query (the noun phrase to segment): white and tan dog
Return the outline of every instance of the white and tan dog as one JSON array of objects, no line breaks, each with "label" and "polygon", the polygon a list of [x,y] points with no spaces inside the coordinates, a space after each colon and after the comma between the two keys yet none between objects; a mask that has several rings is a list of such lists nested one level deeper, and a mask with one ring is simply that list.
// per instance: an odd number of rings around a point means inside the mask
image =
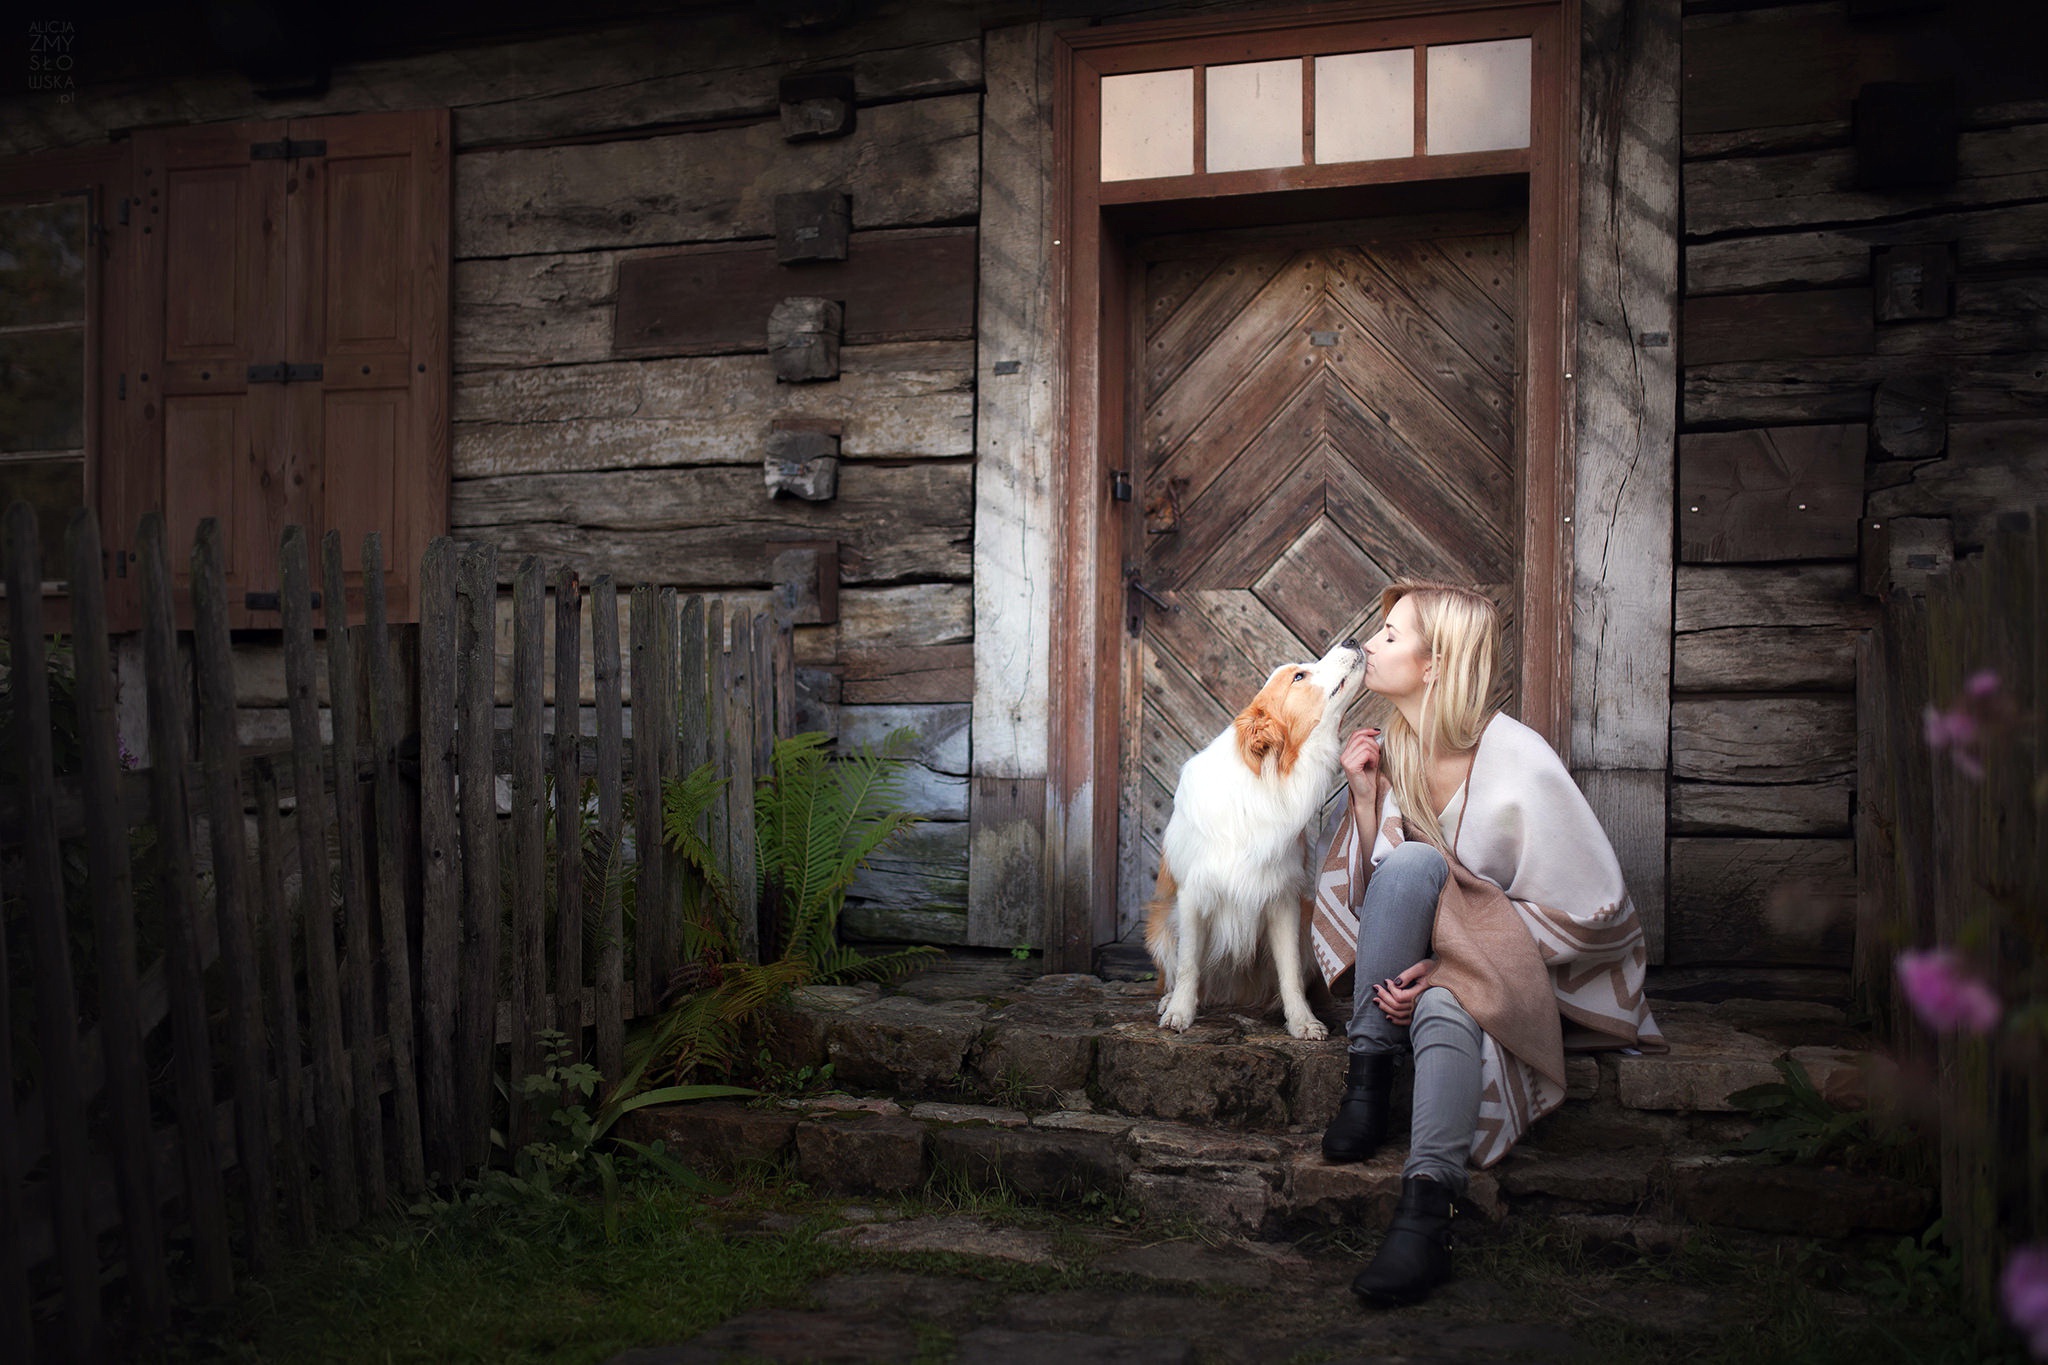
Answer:
[{"label": "white and tan dog", "polygon": [[1308,857],[1312,826],[1339,775],[1340,722],[1362,681],[1364,656],[1357,642],[1346,639],[1318,662],[1282,665],[1229,728],[1182,766],[1165,835],[1155,897],[1148,904],[1146,944],[1160,974],[1160,1026],[1184,1032],[1193,1023],[1199,1004],[1238,1004],[1270,1009],[1277,991],[1290,1035],[1307,1040],[1328,1035],[1305,1001],[1302,903],[1312,890]]}]

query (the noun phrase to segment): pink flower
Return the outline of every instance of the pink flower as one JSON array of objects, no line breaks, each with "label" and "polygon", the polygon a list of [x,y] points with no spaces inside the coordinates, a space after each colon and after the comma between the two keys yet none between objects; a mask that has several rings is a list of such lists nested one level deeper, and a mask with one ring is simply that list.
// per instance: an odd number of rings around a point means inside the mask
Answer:
[{"label": "pink flower", "polygon": [[2048,1359],[2048,1243],[2036,1243],[2015,1250],[2008,1259],[2001,1278],[2002,1296],[2007,1317],[2027,1340],[2030,1351],[2038,1359]]},{"label": "pink flower", "polygon": [[1984,669],[1975,673],[1966,681],[1964,689],[1966,696],[1978,700],[1987,700],[1998,695],[2002,685],[2000,677],[1996,670]]},{"label": "pink flower", "polygon": [[1909,951],[1899,954],[1895,970],[1908,1001],[1925,1025],[1939,1031],[1960,1029],[1976,1034],[1988,1033],[1999,1022],[2003,1005],[1988,984],[1971,972],[1953,951],[1939,948],[1925,951]]}]

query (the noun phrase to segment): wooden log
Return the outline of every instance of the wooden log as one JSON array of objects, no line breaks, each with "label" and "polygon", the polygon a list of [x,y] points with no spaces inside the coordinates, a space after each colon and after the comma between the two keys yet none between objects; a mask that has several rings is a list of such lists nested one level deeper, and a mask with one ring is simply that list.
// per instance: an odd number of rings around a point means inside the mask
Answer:
[{"label": "wooden log", "polygon": [[710,355],[761,352],[769,347],[765,321],[779,300],[809,294],[839,301],[844,310],[840,334],[842,345],[972,339],[974,316],[975,230],[967,227],[854,234],[845,261],[779,265],[775,248],[752,243],[689,248],[661,255],[632,255],[619,261],[616,315],[609,353],[585,358]]},{"label": "wooden log", "polygon": [[508,477],[457,484],[455,525],[512,551],[564,557],[582,572],[610,571],[623,580],[671,582],[687,587],[768,581],[771,537],[800,535],[837,539],[841,544],[841,577],[847,583],[885,582],[908,577],[965,578],[970,568],[972,468],[950,462],[901,466],[844,466],[839,497],[829,504],[767,498],[754,471],[706,469]]},{"label": "wooden log", "polygon": [[604,854],[604,880],[601,892],[600,948],[594,990],[598,1070],[608,1083],[616,1085],[623,1075],[623,1029],[626,1005],[624,990],[622,801],[622,721],[617,590],[609,574],[596,578],[590,596],[596,700],[597,758],[597,846]]},{"label": "wooden log", "polygon": [[554,998],[560,1017],[556,1026],[571,1036],[578,1056],[582,1056],[580,1021],[583,1015],[584,970],[583,808],[574,703],[578,690],[581,612],[581,589],[573,569],[563,565],[555,579],[554,684],[555,707],[553,762],[557,860]]},{"label": "wooden log", "polygon": [[533,1127],[533,1109],[519,1087],[542,1068],[537,1033],[546,1026],[545,889],[545,763],[542,731],[544,658],[541,639],[545,586],[540,560],[529,555],[518,564],[514,590],[514,703],[512,737],[512,806],[510,830],[512,849],[512,997],[514,1022],[510,1079],[513,1089],[509,1149],[515,1153],[538,1136]]},{"label": "wooden log", "polygon": [[1822,356],[1870,354],[1877,346],[1870,288],[1865,287],[1754,294],[1728,294],[1689,299],[1684,306],[1681,337],[1687,365]]},{"label": "wooden log", "polygon": [[779,417],[838,422],[842,457],[849,460],[960,456],[973,453],[974,351],[967,343],[944,341],[845,347],[841,354],[841,376],[829,387],[779,385],[757,356],[727,356],[486,370],[456,376],[453,399],[452,451],[458,481],[492,476],[696,464],[758,465],[764,431]]},{"label": "wooden log", "polygon": [[1682,565],[1676,571],[1674,581],[1674,624],[1679,634],[1731,629],[1808,627],[1819,628],[1864,628],[1874,623],[1875,607],[1860,595],[1854,565],[1813,563],[1809,564],[1724,566]]},{"label": "wooden log", "polygon": [[[76,1001],[54,808],[54,739],[43,615],[43,566],[36,512],[27,502],[15,501],[5,512],[5,557],[13,744],[24,774],[28,821],[23,882],[35,993],[36,1044],[50,1162],[48,1180],[63,1309],[62,1350],[74,1360],[96,1359],[104,1344],[96,1246],[88,1233],[85,1213],[91,1178],[86,1110],[77,1082]],[[202,1292],[215,1303],[227,1293],[226,1232],[216,1173],[211,1209],[194,1206],[194,1225]],[[197,1047],[185,1031],[192,1014],[181,1011],[175,1059],[180,1101],[194,1077],[205,1082],[203,1008]],[[190,898],[178,903],[166,886],[166,954],[186,949],[179,935],[190,928]],[[167,622],[150,636],[155,648],[172,647],[160,689],[168,693],[175,653]],[[156,567],[161,567],[161,521],[144,521],[144,544],[155,533]],[[163,841],[167,873],[175,870],[176,835],[168,831]],[[182,780],[183,767],[168,764],[169,744],[158,750],[166,777]],[[9,1156],[10,1191],[17,1174]],[[156,588],[168,571],[147,581]],[[15,1137],[9,1112],[9,1143]]]},{"label": "wooden log", "polygon": [[1853,938],[1854,844],[1850,839],[1717,839],[1684,837],[1671,840],[1671,922],[1668,960],[1676,966],[1709,963],[1773,964],[1847,967]]},{"label": "wooden log", "polygon": [[421,567],[419,683],[421,902],[420,935],[420,988],[421,1062],[424,1079],[425,1151],[441,1179],[453,1182],[464,1168],[456,1045],[460,1003],[459,964],[462,894],[462,848],[457,816],[458,609],[455,542],[438,536],[429,543]]},{"label": "wooden log", "polygon": [[843,648],[917,647],[966,643],[978,639],[974,610],[974,589],[967,583],[922,583],[909,586],[842,589],[839,598],[839,620],[835,625],[797,626],[794,632],[794,662],[798,665],[832,665]]},{"label": "wooden log", "polygon": [[2023,507],[2039,501],[2048,479],[2048,417],[2017,420],[1955,423],[1950,427],[1948,457],[1914,467],[1908,482],[1871,492],[1868,511],[1872,519],[1963,513],[1990,513]]},{"label": "wooden log", "polygon": [[[82,820],[92,903],[99,1010],[98,1051],[102,1058],[111,1155],[119,1198],[131,1318],[141,1331],[160,1331],[168,1321],[170,1294],[164,1262],[163,1230],[156,1174],[147,1143],[151,1120],[138,1001],[135,912],[128,831],[131,822],[122,812],[120,763],[98,520],[88,508],[73,515],[69,530],[71,562],[70,594],[76,700],[82,763]],[[0,1111],[0,1141],[12,1146],[15,1134],[8,1113]],[[0,1159],[0,1177],[12,1196],[15,1166]],[[90,1076],[80,1075],[82,1096],[91,1095]],[[1,1220],[18,1227],[18,1213]],[[12,1091],[7,1092],[6,1109],[12,1111]]]},{"label": "wooden log", "polygon": [[1863,496],[1863,467],[1868,430],[1859,424],[1691,434],[1679,440],[1680,557],[1688,562],[1846,558],[1855,555]]},{"label": "wooden log", "polygon": [[[1859,284],[1869,281],[1872,247],[1898,243],[1953,242],[1962,274],[2048,264],[2048,204],[2021,204],[1960,211],[1871,226],[1833,226],[1800,232],[1747,235],[1687,245],[1684,252],[1686,288],[1689,295],[1720,294],[1750,290]],[[1961,288],[1968,293],[1974,283],[1966,278]]]},{"label": "wooden log", "polygon": [[104,136],[106,129],[162,121],[168,108],[182,122],[313,115],[392,107],[452,106],[461,147],[589,138],[592,134],[738,119],[776,121],[778,82],[794,66],[851,68],[857,97],[863,103],[977,88],[981,46],[974,16],[905,9],[867,13],[823,31],[780,33],[767,29],[752,11],[641,16],[635,21],[482,43],[458,27],[421,29],[436,39],[425,50],[341,65],[324,93],[276,100],[257,98],[247,84],[208,73],[112,88],[89,112],[53,101],[16,100],[0,130],[0,154],[79,144]]},{"label": "wooden log", "polygon": [[839,922],[841,936],[856,941],[947,946],[972,944],[968,916],[961,912],[942,909],[905,909],[863,901],[849,901],[843,908]]},{"label": "wooden log", "polygon": [[634,958],[632,978],[635,1000],[648,1002],[660,999],[665,985],[660,975],[663,918],[667,904],[661,848],[661,778],[657,745],[645,741],[661,732],[658,714],[660,690],[655,675],[657,660],[656,590],[644,581],[633,587],[630,599],[630,645],[634,691],[633,724],[635,742],[633,751],[636,875]]},{"label": "wooden log", "polygon": [[1687,835],[1811,835],[1846,836],[1850,831],[1851,782],[1844,777],[1820,782],[1765,786],[1681,781],[1671,784],[1669,804],[1672,833]]},{"label": "wooden log", "polygon": [[[851,64],[856,95],[862,102],[899,99],[974,88],[980,63],[978,42],[951,32],[911,26],[908,14],[880,14],[797,39],[765,33],[754,14],[642,17],[634,24],[550,35],[552,41],[510,43],[489,50],[488,81],[465,50],[455,72],[418,57],[403,63],[403,84],[452,82],[462,96],[460,126],[463,147],[589,138],[595,132],[754,119],[775,115],[778,80],[794,60],[807,65]],[[519,95],[491,93],[496,82],[507,82]],[[428,102],[455,103],[438,95]]]},{"label": "wooden log", "polygon": [[459,752],[461,855],[463,874],[463,936],[457,1060],[457,1093],[464,1169],[481,1164],[490,1156],[495,1009],[499,994],[501,849],[496,810],[496,784],[490,740],[495,654],[493,624],[498,547],[486,542],[470,544],[462,556],[458,580],[460,725]]},{"label": "wooden log", "polygon": [[846,705],[909,703],[937,704],[973,701],[973,646],[964,644],[920,648],[846,650],[842,655],[842,698]]},{"label": "wooden log", "polygon": [[932,822],[906,830],[874,853],[848,889],[849,900],[862,901],[870,916],[882,911],[944,911],[957,914],[966,908],[969,834],[966,822]]},{"label": "wooden log", "polygon": [[1672,704],[1672,776],[1682,779],[1773,784],[1819,781],[1851,774],[1854,764],[1854,699],[1844,697],[1677,699]]},{"label": "wooden log", "polygon": [[[962,93],[865,109],[852,136],[813,145],[800,158],[785,154],[778,126],[766,123],[613,142],[470,153],[463,168],[466,191],[456,199],[454,237],[456,256],[501,256],[773,235],[772,202],[778,194],[834,183],[851,195],[854,229],[922,226],[971,219],[976,211],[979,96]],[[549,187],[537,201],[533,185]]]},{"label": "wooden log", "polygon": [[1676,635],[1673,644],[1673,692],[1774,691],[1854,691],[1855,651],[1863,630],[1852,627],[1805,627],[1771,628],[1738,626]]},{"label": "wooden log", "polygon": [[1928,80],[1941,73],[1937,55],[1951,38],[1940,15],[1906,14],[1881,25],[1857,22],[1840,7],[1788,6],[1734,14],[1694,15],[1686,23],[1683,112],[1688,134],[1803,125],[1849,118],[1856,91],[1867,82]]},{"label": "wooden log", "polygon": [[[1581,9],[1578,151],[1580,160],[1576,263],[1578,323],[1573,405],[1577,446],[1573,515],[1571,760],[1579,768],[1642,773],[1664,767],[1667,756],[1672,469],[1667,457],[1675,434],[1677,344],[1691,344],[1676,326],[1680,20],[1678,1],[1589,0]],[[1647,865],[1630,883],[1647,929],[1662,911]],[[1641,830],[1661,880],[1662,832]]]},{"label": "wooden log", "polygon": [[745,960],[759,962],[762,950],[759,889],[756,882],[757,850],[754,838],[754,783],[755,779],[754,716],[762,704],[753,648],[754,617],[746,613],[735,613],[730,621],[731,637],[723,663],[730,699],[723,741],[725,760],[723,771],[729,779],[725,792],[729,842],[736,949]]},{"label": "wooden log", "polygon": [[221,531],[217,518],[201,519],[190,558],[199,747],[212,858],[216,922],[225,989],[226,1029],[233,1085],[237,1163],[242,1195],[246,1256],[252,1273],[262,1274],[275,1254],[277,1233],[269,1125],[265,1102],[265,1028],[248,888],[242,793],[234,723],[235,706]]},{"label": "wooden log", "polygon": [[[24,1226],[21,1183],[22,1162],[17,1148],[11,986],[12,979],[5,934],[0,934],[0,1223],[13,1230]],[[12,1359],[31,1360],[36,1356],[33,1304],[23,1237],[10,1236],[0,1241],[0,1344]],[[40,583],[40,571],[34,580],[22,580]]]},{"label": "wooden log", "polygon": [[1889,380],[1943,381],[1949,393],[1949,414],[1952,421],[2048,415],[2048,370],[2037,357],[1992,355],[1960,357],[1882,355],[1811,359],[1794,366],[1776,362],[1738,362],[1684,370],[1684,421],[1689,424],[1863,421],[1871,417],[1874,388]]},{"label": "wooden log", "polygon": [[162,862],[163,933],[186,1206],[193,1228],[199,1296],[208,1303],[225,1303],[233,1292],[225,1197],[213,1121],[215,1102],[196,871],[187,776],[189,730],[183,702],[182,667],[176,645],[170,573],[162,519],[154,512],[145,515],[137,531],[144,582],[144,648],[152,765],[152,808]]},{"label": "wooden log", "polygon": [[[1848,149],[1688,162],[1683,173],[1686,234],[1700,236],[1749,229],[1866,221],[1893,216],[1902,210],[1900,194],[1855,190],[1855,155]],[[1915,190],[1907,202],[1913,208],[1976,205],[2048,197],[2048,122],[1966,132],[1958,140],[1958,176],[1949,184]]]},{"label": "wooden log", "polygon": [[393,1066],[392,1119],[400,1190],[412,1195],[425,1187],[426,1173],[413,1028],[415,1001],[406,890],[411,881],[406,833],[409,801],[399,771],[403,705],[387,627],[381,535],[373,530],[364,537],[361,560],[365,611],[366,669],[372,749],[375,758],[376,894],[386,1010],[384,1021]]},{"label": "wooden log", "polygon": [[350,1110],[364,1198],[371,1211],[383,1209],[387,1196],[381,1104],[377,1101],[373,1059],[376,1024],[374,967],[377,953],[370,909],[361,783],[356,779],[354,757],[360,745],[353,641],[349,635],[346,588],[339,532],[329,529],[322,541],[323,588],[333,743],[329,765],[336,774],[333,812],[338,851],[345,942],[342,1004],[352,1083]]},{"label": "wooden log", "polygon": [[266,995],[277,1084],[269,1090],[271,1119],[277,1129],[281,1201],[285,1234],[294,1247],[309,1245],[314,1233],[315,1215],[306,1148],[307,1117],[302,1082],[304,1063],[297,999],[294,941],[297,918],[293,901],[288,898],[284,871],[285,843],[279,811],[277,774],[270,758],[255,761],[253,788],[257,823],[259,888],[271,910],[266,922],[270,988]]}]

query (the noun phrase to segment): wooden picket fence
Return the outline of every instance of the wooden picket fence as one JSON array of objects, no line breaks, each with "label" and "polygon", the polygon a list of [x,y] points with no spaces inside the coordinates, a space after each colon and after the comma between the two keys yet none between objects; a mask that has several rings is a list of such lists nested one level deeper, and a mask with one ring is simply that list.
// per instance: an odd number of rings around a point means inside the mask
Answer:
[{"label": "wooden picket fence", "polygon": [[[625,1023],[657,1007],[677,961],[687,868],[662,844],[662,784],[708,760],[730,779],[703,832],[737,888],[736,939],[750,953],[761,941],[750,837],[754,780],[793,720],[791,631],[775,618],[640,584],[629,593],[630,712],[624,704],[618,590],[608,575],[589,585],[596,734],[583,737],[578,702],[582,586],[566,567],[553,575],[555,726],[544,702],[546,578],[531,556],[512,573],[511,733],[494,734],[496,547],[437,539],[423,557],[417,650],[393,651],[378,537],[365,539],[360,567],[366,621],[350,628],[340,538],[326,535],[317,597],[304,532],[283,533],[281,603],[291,745],[275,752],[239,751],[219,527],[204,521],[191,551],[192,674],[179,659],[166,535],[154,513],[139,528],[150,765],[144,773],[122,769],[95,519],[82,512],[70,524],[72,634],[83,772],[56,777],[36,517],[23,503],[6,513],[6,576],[14,746],[27,778],[11,800],[0,794],[0,858],[10,910],[0,941],[0,1337],[0,1358],[96,1360],[108,1350],[108,1283],[129,1329],[144,1334],[165,1323],[174,1298],[217,1304],[232,1295],[236,1262],[258,1273],[279,1251],[382,1210],[391,1198],[471,1173],[489,1157],[494,1127],[519,1145],[525,1116],[498,1103],[493,1080],[537,1071],[541,1030],[569,1033],[608,1079],[620,1075]],[[619,877],[584,886],[585,777],[594,775],[596,847],[632,867],[637,911],[629,926]],[[67,909],[62,847],[76,839],[86,855],[89,910]],[[322,741],[315,664],[315,610],[323,605],[331,740]],[[131,830],[154,830],[154,874],[139,882],[131,864]],[[12,1037],[10,988],[33,990],[32,1040]],[[178,1243],[190,1272],[172,1283],[165,1252]],[[402,687],[396,653],[417,657],[416,687]],[[138,961],[139,942],[161,942],[160,961]],[[33,1057],[33,1085],[17,1088],[21,1058]],[[500,816],[500,775],[509,776],[510,818]],[[8,950],[26,946],[25,969],[9,973]],[[73,941],[92,942],[91,962],[72,961]],[[550,839],[548,774],[560,799]],[[583,952],[589,917],[598,951]]]},{"label": "wooden picket fence", "polygon": [[[1860,994],[1888,1045],[1914,1071],[1932,1072],[1939,1100],[1942,1214],[1945,1241],[1960,1252],[1968,1292],[1978,1315],[1991,1319],[2000,1265],[2011,1247],[2048,1235],[2048,1050],[2039,1042],[2008,1036],[1932,1035],[1915,1020],[1892,968],[1901,949],[1954,945],[1995,976],[2009,1008],[2048,995],[2048,816],[2042,759],[2048,752],[2048,513],[2036,513],[2025,525],[1999,530],[1981,554],[1961,562],[1922,596],[1893,595],[1859,654],[1858,875],[1857,977]],[[1979,779],[1927,742],[1925,714],[1957,703],[1969,676],[1994,669],[2013,716],[1985,745]]]}]

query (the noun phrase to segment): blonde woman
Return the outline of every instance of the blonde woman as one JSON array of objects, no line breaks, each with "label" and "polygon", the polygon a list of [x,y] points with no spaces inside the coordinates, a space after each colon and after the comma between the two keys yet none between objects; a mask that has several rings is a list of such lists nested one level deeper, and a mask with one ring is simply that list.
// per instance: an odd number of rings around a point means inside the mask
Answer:
[{"label": "blonde woman", "polygon": [[1356,731],[1341,754],[1351,797],[1330,848],[1311,919],[1311,940],[1325,978],[1337,989],[1353,973],[1347,1089],[1322,1142],[1326,1160],[1345,1162],[1369,1158],[1386,1138],[1395,1057],[1409,1051],[1415,1064],[1411,1135],[1400,1200],[1379,1252],[1352,1285],[1368,1305],[1406,1303],[1423,1297],[1449,1274],[1449,1222],[1454,1201],[1466,1188],[1468,1162],[1491,1166],[1535,1119],[1564,1099],[1564,1021],[1574,1025],[1573,1046],[1663,1046],[1643,1001],[1644,939],[1609,842],[1568,771],[1540,735],[1488,705],[1499,665],[1502,627],[1492,601],[1470,588],[1404,581],[1383,591],[1381,628],[1366,644],[1365,686],[1392,704],[1385,730]]}]

